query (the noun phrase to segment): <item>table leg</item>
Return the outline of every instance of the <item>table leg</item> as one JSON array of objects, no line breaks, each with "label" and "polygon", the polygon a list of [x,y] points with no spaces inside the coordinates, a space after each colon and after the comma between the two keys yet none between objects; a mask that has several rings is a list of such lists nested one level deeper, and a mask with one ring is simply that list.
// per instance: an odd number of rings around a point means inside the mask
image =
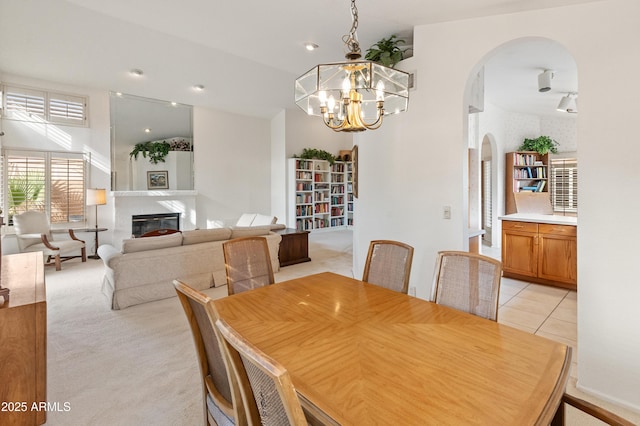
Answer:
[{"label": "table leg", "polygon": [[100,259],[99,255],[97,253],[98,243],[99,245],[98,234],[99,232],[96,230],[92,232],[96,233],[95,234],[95,242],[94,253],[92,256],[88,256],[92,259]]}]

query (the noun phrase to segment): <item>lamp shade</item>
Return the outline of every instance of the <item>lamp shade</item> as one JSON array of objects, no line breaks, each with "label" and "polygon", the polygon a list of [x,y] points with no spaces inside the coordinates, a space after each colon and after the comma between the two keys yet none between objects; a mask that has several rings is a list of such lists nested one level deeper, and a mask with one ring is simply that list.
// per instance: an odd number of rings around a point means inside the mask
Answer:
[{"label": "lamp shade", "polygon": [[106,205],[106,189],[87,189],[86,196],[86,205],[90,206],[95,205]]}]

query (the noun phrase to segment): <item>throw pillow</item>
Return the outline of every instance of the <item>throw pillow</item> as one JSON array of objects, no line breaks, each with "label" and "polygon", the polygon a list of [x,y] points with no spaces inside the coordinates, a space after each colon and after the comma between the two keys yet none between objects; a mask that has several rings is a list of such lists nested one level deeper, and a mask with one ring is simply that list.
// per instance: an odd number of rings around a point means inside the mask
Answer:
[{"label": "throw pillow", "polygon": [[256,214],[255,218],[251,224],[251,226],[263,226],[273,224],[277,221],[277,218],[272,216],[268,216],[260,214]]},{"label": "throw pillow", "polygon": [[160,236],[131,239],[123,240],[122,245],[122,253],[130,253],[142,251],[159,249],[180,246],[182,243],[182,233],[178,232],[173,234]]},{"label": "throw pillow", "polygon": [[240,218],[236,224],[236,226],[251,226],[252,223],[256,216],[256,214],[242,214]]}]

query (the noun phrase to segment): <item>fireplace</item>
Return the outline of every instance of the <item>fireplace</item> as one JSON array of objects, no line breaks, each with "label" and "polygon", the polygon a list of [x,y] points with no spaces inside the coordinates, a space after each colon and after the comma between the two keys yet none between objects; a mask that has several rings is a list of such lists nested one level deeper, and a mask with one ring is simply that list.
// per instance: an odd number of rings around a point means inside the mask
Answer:
[{"label": "fireplace", "polygon": [[180,213],[160,213],[158,214],[154,214],[132,215],[132,236],[136,238],[139,237],[145,233],[158,229],[171,229],[180,230]]}]

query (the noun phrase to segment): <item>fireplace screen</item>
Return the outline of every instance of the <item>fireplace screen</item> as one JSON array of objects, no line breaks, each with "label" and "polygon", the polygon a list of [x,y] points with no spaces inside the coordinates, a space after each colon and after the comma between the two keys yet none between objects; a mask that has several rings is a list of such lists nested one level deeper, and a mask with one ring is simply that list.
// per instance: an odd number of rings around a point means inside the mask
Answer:
[{"label": "fireplace screen", "polygon": [[150,231],[161,229],[171,229],[180,230],[180,213],[164,213],[160,214],[132,215],[132,235],[136,238]]}]

